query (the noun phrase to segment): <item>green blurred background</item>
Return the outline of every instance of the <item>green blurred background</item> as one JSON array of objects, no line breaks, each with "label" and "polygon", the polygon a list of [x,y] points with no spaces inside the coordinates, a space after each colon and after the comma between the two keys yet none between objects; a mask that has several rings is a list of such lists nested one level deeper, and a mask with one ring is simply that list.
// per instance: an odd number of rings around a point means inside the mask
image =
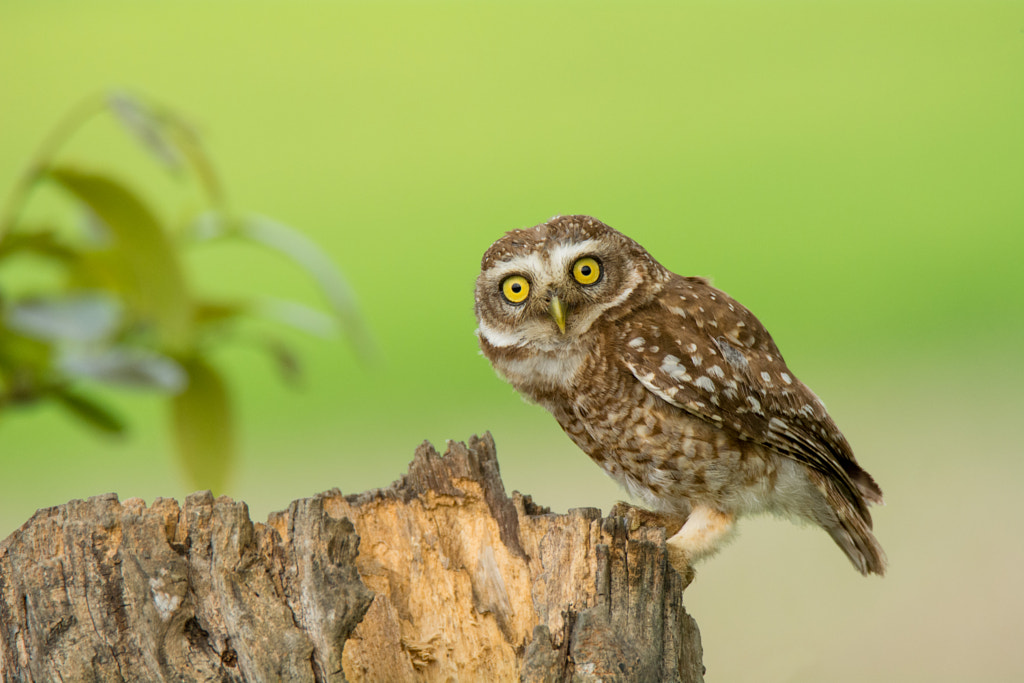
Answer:
[{"label": "green blurred background", "polygon": [[[0,4],[0,198],[6,196],[46,132],[73,103],[110,85],[140,89],[192,115],[219,165],[233,203],[300,227],[335,258],[354,288],[379,350],[378,359],[361,365],[345,343],[290,336],[305,360],[306,388],[298,393],[283,388],[264,357],[242,348],[217,358],[235,388],[243,452],[230,491],[260,519],[294,499],[336,486],[349,493],[387,484],[402,473],[416,445],[493,431],[506,483],[555,508],[610,505],[623,494],[563,436],[552,418],[498,381],[475,347],[472,290],[482,253],[504,230],[537,224],[558,213],[590,213],[635,238],[676,272],[709,276],[763,319],[799,376],[820,394],[887,496],[875,524],[892,566],[883,580],[859,577],[824,533],[772,520],[746,520],[738,541],[701,566],[686,601],[702,630],[708,681],[1010,681],[1024,678],[1019,642],[1024,630],[1024,389],[1024,2],[770,2],[322,2],[34,3],[5,1]],[[185,479],[173,457],[162,401],[154,395],[106,392],[135,426],[128,440],[103,440],[49,408],[0,417],[0,537],[43,507],[114,490],[124,497],[186,496]],[[318,292],[296,268],[264,251],[199,248],[189,255],[192,273],[210,292],[267,292],[316,304]],[[64,159],[103,159],[172,213],[196,191],[169,181],[112,123],[96,121],[65,152]],[[64,207],[43,192],[31,208],[36,216],[63,215]]]}]

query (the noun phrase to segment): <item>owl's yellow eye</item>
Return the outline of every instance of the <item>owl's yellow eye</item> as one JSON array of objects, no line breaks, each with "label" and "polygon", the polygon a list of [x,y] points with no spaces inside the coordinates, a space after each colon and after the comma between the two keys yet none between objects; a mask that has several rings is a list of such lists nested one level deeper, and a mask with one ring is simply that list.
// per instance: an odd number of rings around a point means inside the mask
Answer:
[{"label": "owl's yellow eye", "polygon": [[505,279],[502,284],[502,290],[503,294],[508,301],[515,304],[522,303],[528,297],[530,288],[528,280],[524,276],[514,275]]},{"label": "owl's yellow eye", "polygon": [[588,285],[596,283],[601,278],[601,267],[597,260],[589,257],[585,257],[576,261],[572,270],[573,275],[577,282],[584,285]]}]

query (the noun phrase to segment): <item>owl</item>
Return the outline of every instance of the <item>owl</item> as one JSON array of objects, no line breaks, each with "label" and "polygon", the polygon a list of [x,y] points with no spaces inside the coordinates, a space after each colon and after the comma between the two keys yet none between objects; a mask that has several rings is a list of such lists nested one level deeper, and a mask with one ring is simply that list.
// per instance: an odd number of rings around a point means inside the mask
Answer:
[{"label": "owl", "polygon": [[885,554],[874,536],[868,505],[882,503],[882,492],[871,476],[857,464],[851,447],[816,395],[791,372],[767,330],[749,310],[702,278],[680,276],[666,269],[635,241],[590,216],[558,216],[539,226],[507,233],[486,251],[474,293],[480,350],[497,372],[527,399],[548,409],[571,440],[633,496],[655,511],[686,520],[668,541],[669,559],[680,572],[719,548],[741,516],[767,512],[823,527],[861,573],[884,574]]}]

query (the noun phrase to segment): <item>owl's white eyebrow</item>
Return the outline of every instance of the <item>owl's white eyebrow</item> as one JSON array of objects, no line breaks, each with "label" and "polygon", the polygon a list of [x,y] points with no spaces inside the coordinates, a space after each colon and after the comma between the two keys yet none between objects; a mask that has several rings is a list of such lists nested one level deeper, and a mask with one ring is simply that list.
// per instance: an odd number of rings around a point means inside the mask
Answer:
[{"label": "owl's white eyebrow", "polygon": [[560,244],[555,246],[550,250],[549,257],[550,263],[558,269],[571,263],[581,256],[594,252],[600,244],[596,240],[589,239],[585,241],[568,244]]},{"label": "owl's white eyebrow", "polygon": [[500,273],[502,278],[510,274],[515,274],[520,273],[529,274],[535,277],[544,270],[544,266],[539,255],[535,253],[528,254],[517,256],[500,264]]}]

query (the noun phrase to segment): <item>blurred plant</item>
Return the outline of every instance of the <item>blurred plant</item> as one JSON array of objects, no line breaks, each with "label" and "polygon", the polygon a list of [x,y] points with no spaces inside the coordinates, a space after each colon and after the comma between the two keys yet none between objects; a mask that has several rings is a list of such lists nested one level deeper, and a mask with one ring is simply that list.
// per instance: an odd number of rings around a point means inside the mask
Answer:
[{"label": "blurred plant", "polygon": [[[157,391],[167,395],[177,452],[192,485],[222,492],[235,455],[234,418],[226,380],[211,359],[215,350],[233,341],[253,342],[252,333],[239,330],[240,322],[267,317],[316,333],[344,330],[362,354],[369,346],[348,287],[328,256],[301,233],[266,217],[229,211],[218,175],[194,130],[173,110],[123,91],[92,97],[70,112],[47,138],[16,185],[0,218],[0,267],[25,255],[54,263],[60,284],[13,298],[0,289],[0,412],[50,401],[99,431],[120,434],[127,429],[121,417],[84,388],[92,382]],[[308,271],[326,295],[330,315],[291,301],[228,301],[200,296],[189,287],[183,262],[184,251],[189,245],[227,240],[259,243],[288,257]],[[133,190],[107,173],[57,163],[57,152],[90,120],[100,114],[112,115],[149,153],[151,158],[175,175],[193,178],[202,190],[203,206],[179,230],[171,231],[158,217],[158,213]],[[44,183],[57,187],[81,209],[82,224],[75,229],[25,224],[21,217],[34,189]],[[270,353],[286,380],[295,381],[299,367],[295,355],[277,338],[260,332],[255,340]]]}]

